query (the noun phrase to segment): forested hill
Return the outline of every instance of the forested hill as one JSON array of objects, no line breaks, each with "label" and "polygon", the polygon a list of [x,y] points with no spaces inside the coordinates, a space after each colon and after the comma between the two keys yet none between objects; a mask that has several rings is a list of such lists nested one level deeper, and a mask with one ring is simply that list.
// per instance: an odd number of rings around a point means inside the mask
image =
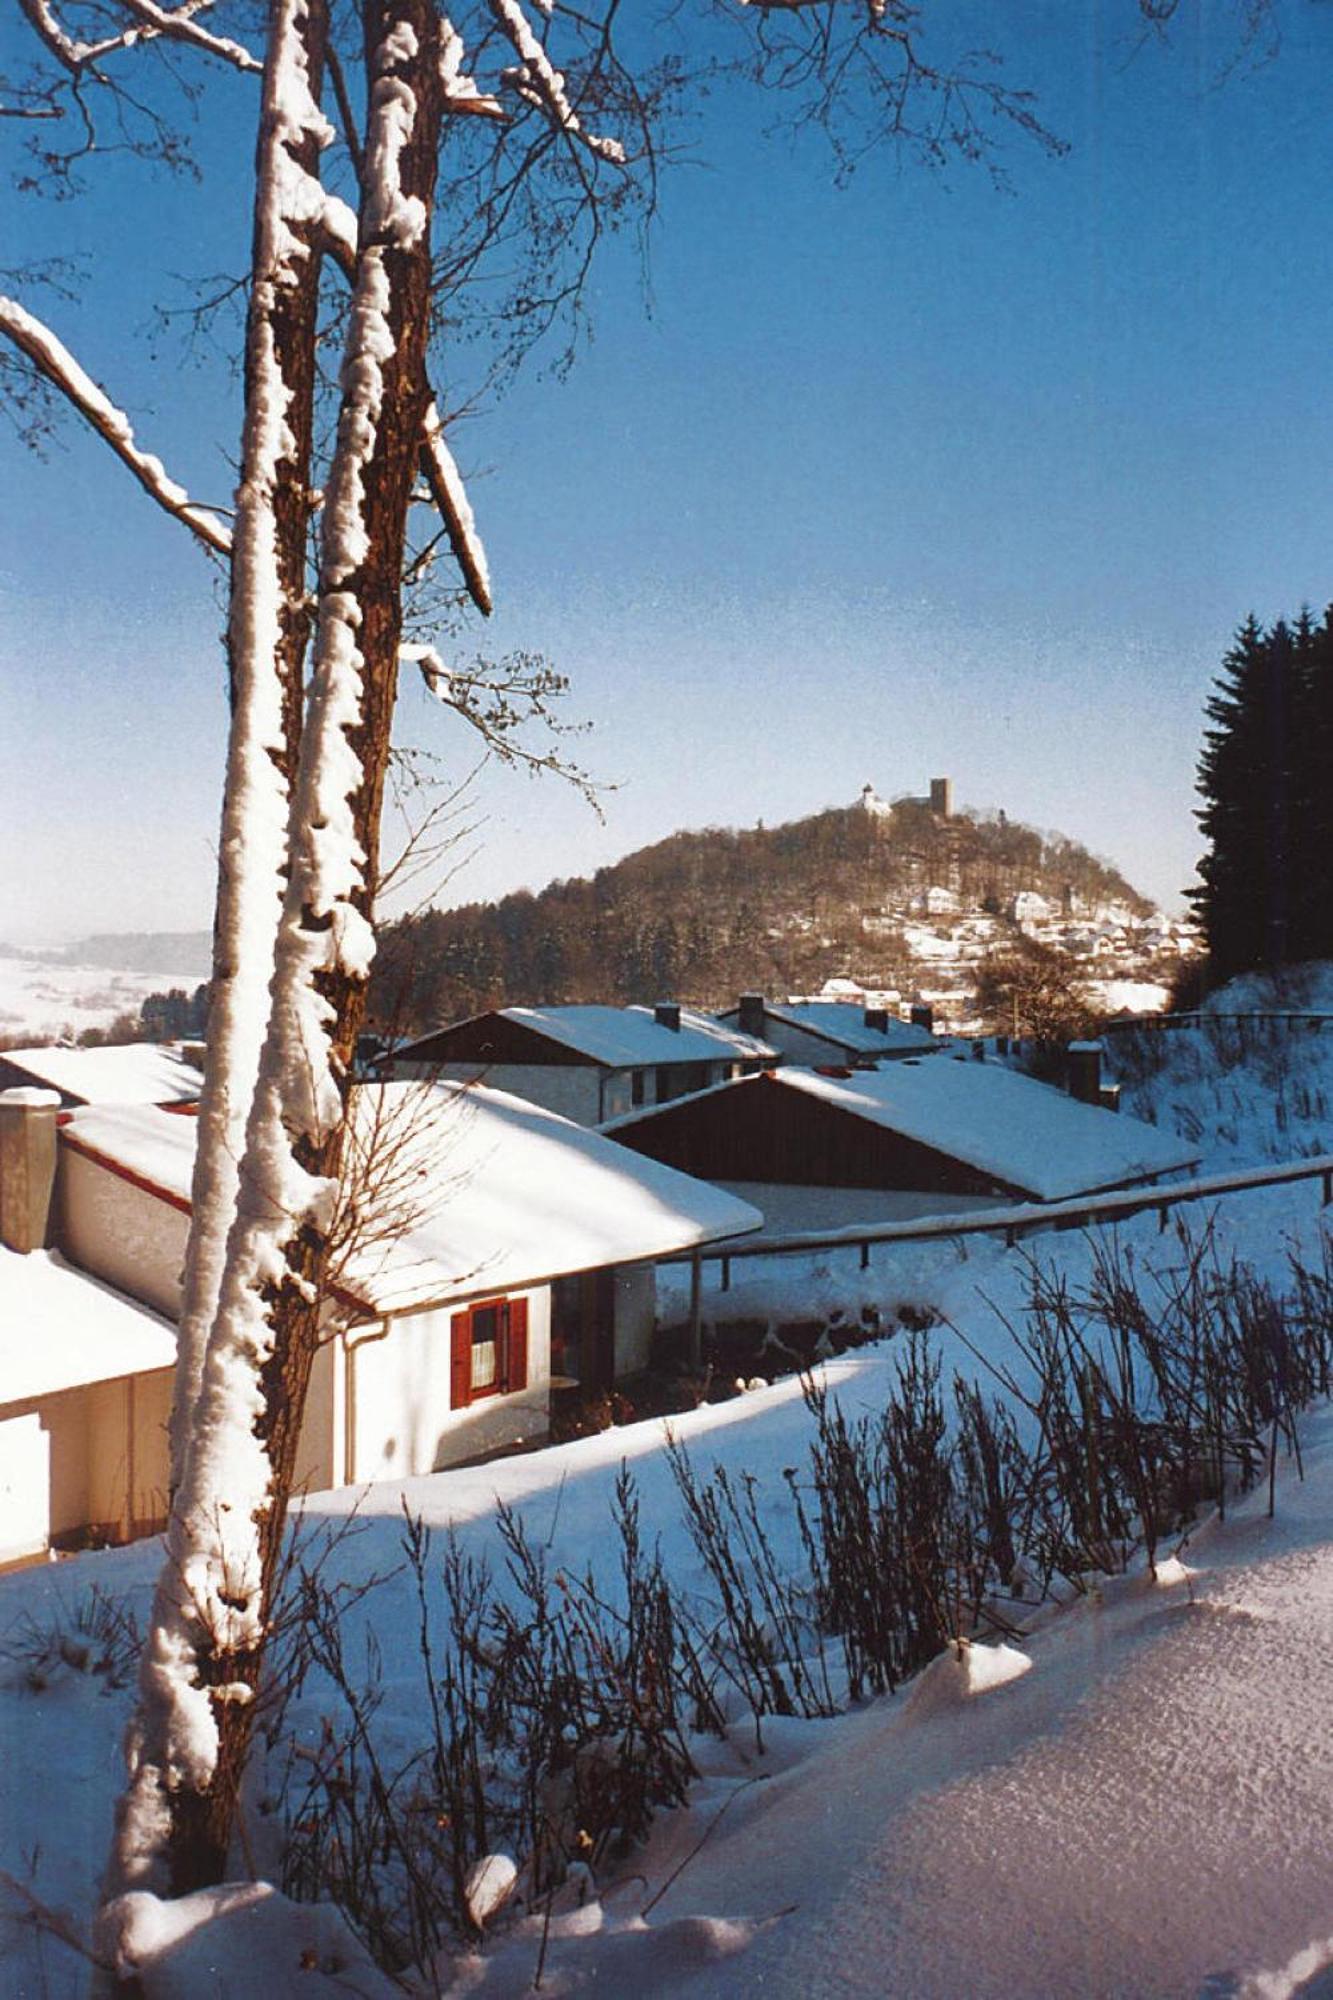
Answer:
[{"label": "forested hill", "polygon": [[928,888],[953,891],[960,913],[1005,914],[1020,891],[1036,891],[1058,911],[1066,898],[1084,915],[1116,904],[1143,915],[1152,908],[1115,870],[1072,841],[990,814],[939,815],[917,800],[875,810],[836,808],[783,826],[680,832],[586,878],[555,882],[538,894],[519,892],[496,902],[428,912],[390,927],[383,937],[371,999],[372,1019],[383,1027],[412,1032],[495,1005],[593,1001],[628,1004],[675,996],[708,1006],[730,1004],[743,989],[780,994],[817,990],[829,976],[851,973],[864,984],[909,990],[915,983],[911,934]]}]

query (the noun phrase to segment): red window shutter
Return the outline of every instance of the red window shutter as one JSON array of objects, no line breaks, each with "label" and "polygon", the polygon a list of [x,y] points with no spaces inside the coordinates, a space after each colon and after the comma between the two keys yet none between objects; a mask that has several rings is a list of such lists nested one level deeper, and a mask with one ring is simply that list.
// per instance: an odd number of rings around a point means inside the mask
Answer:
[{"label": "red window shutter", "polygon": [[508,1368],[507,1388],[512,1391],[526,1387],[528,1374],[528,1301],[522,1297],[509,1301]]},{"label": "red window shutter", "polygon": [[466,1311],[451,1316],[451,1408],[458,1409],[469,1405],[471,1398],[471,1380],[472,1348],[470,1314]]}]

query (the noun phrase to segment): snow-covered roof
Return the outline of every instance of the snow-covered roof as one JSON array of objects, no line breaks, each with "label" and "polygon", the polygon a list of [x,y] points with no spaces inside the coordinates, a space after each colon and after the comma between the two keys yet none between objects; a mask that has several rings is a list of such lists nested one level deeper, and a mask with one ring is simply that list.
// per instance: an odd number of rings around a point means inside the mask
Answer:
[{"label": "snow-covered roof", "polygon": [[0,1405],[13,1403],[91,1383],[112,1380],[175,1365],[176,1331],[163,1319],[87,1274],[54,1252],[38,1251],[25,1255],[0,1247]]},{"label": "snow-covered roof", "polygon": [[[364,1242],[338,1275],[338,1284],[377,1311],[396,1311],[442,1299],[536,1284],[565,1273],[652,1258],[760,1227],[763,1218],[749,1205],[521,1099],[476,1084],[399,1082],[359,1086],[355,1094],[354,1142],[362,1167]],[[76,1111],[68,1128],[75,1141],[175,1197],[189,1196],[195,1123],[158,1110],[129,1109]]]},{"label": "snow-covered roof", "polygon": [[890,1017],[883,1028],[866,1026],[863,1008],[846,1002],[816,1000],[782,1005],[766,1004],[766,1013],[777,1020],[787,1022],[821,1036],[853,1052],[870,1056],[890,1054],[899,1056],[906,1050],[928,1051],[938,1046],[930,1030]]},{"label": "snow-covered roof", "polygon": [[202,1086],[202,1074],[177,1049],[149,1042],[85,1048],[60,1046],[10,1049],[3,1052],[3,1062],[22,1070],[32,1078],[86,1104],[135,1104],[158,1105],[196,1101]]},{"label": "snow-covered roof", "polygon": [[[605,1067],[616,1068],[743,1060],[773,1060],[777,1052],[761,1041],[744,1034],[706,1013],[682,1006],[678,1030],[659,1023],[652,1007],[577,1004],[552,1006],[508,1006],[497,1011],[504,1018],[537,1032]],[[410,1055],[410,1048],[397,1053]]]},{"label": "snow-covered roof", "polygon": [[1130,1116],[1077,1102],[1053,1087],[997,1064],[935,1056],[928,1060],[907,1060],[844,1081],[789,1067],[777,1073],[772,1081],[809,1094],[961,1161],[1001,1183],[1047,1201],[1070,1197],[1185,1168],[1199,1160],[1199,1148]]}]

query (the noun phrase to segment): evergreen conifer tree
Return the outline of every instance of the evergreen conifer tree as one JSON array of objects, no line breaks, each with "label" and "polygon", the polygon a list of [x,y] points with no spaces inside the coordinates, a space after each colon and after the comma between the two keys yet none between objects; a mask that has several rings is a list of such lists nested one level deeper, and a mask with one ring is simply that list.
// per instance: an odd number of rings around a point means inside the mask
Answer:
[{"label": "evergreen conifer tree", "polygon": [[1298,833],[1293,855],[1292,916],[1292,955],[1302,960],[1333,957],[1333,605],[1317,625],[1306,612],[1297,626],[1297,725],[1295,746],[1293,820]]},{"label": "evergreen conifer tree", "polygon": [[1292,626],[1281,619],[1266,632],[1252,615],[1236,635],[1206,708],[1209,722],[1198,769],[1198,789],[1204,802],[1196,814],[1210,849],[1198,867],[1202,885],[1188,892],[1205,931],[1214,982],[1257,968],[1271,969],[1333,953],[1333,888],[1328,861],[1333,849],[1333,608],[1318,626],[1305,611]]}]

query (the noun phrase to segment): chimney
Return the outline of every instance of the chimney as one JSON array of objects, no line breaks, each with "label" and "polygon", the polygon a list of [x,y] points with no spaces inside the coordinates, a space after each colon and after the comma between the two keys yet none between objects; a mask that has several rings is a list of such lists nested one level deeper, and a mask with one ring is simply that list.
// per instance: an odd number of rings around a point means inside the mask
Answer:
[{"label": "chimney", "polygon": [[864,1010],[864,1025],[866,1029],[887,1036],[888,1017],[887,1009],[883,1007],[873,1008],[867,1006]]},{"label": "chimney", "polygon": [[654,1017],[657,1024],[672,1031],[679,1032],[680,1028],[681,1009],[678,1003],[658,1002],[654,1008]]},{"label": "chimney", "polygon": [[953,809],[951,777],[930,779],[930,807],[933,812],[946,819],[951,818]]},{"label": "chimney", "polygon": [[737,1025],[740,1033],[762,1040],[764,1033],[766,1003],[763,995],[750,993],[739,996]]},{"label": "chimney", "polygon": [[929,1033],[934,1033],[934,1022],[933,1007],[927,1003],[919,1002],[911,1005],[909,1018],[912,1025],[920,1028]]},{"label": "chimney", "polygon": [[48,1240],[56,1166],[56,1116],[62,1102],[58,1092],[34,1087],[18,1087],[0,1093],[0,1244],[23,1255],[46,1246]]},{"label": "chimney", "polygon": [[1098,1106],[1101,1101],[1101,1065],[1103,1053],[1103,1043],[1095,1040],[1070,1042],[1067,1052],[1067,1078],[1069,1094],[1077,1101]]}]

